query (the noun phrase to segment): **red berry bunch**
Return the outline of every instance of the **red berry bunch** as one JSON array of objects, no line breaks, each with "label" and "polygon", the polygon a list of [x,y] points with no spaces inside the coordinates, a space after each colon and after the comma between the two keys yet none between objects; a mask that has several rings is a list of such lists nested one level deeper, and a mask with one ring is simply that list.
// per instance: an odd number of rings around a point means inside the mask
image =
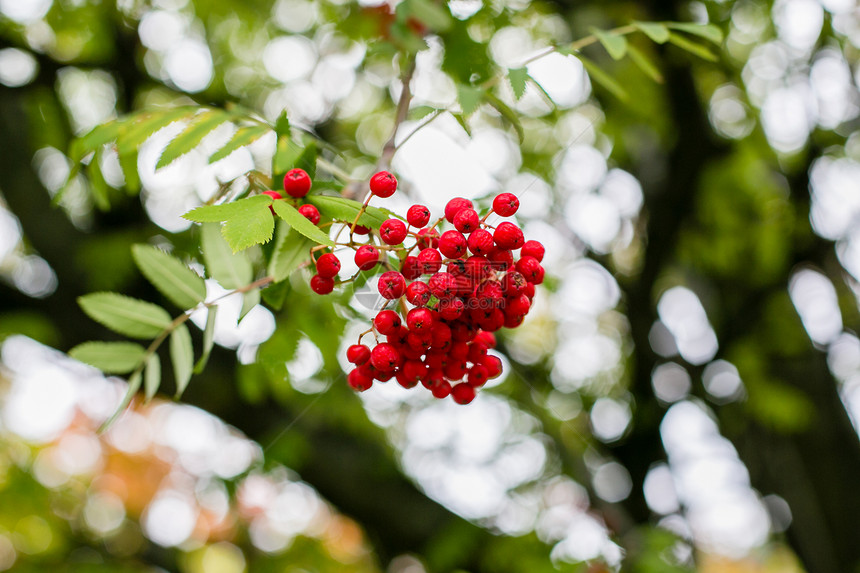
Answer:
[{"label": "red berry bunch", "polygon": [[[367,229],[369,243],[354,243],[351,235],[358,234],[357,217],[350,227],[350,243],[338,244],[352,249],[359,272],[385,266],[377,280],[378,292],[387,302],[372,321],[372,325],[347,352],[347,360],[356,366],[348,375],[348,382],[357,392],[369,389],[375,380],[383,382],[394,378],[402,387],[411,388],[421,384],[437,398],[451,397],[458,404],[467,404],[473,400],[477,389],[501,374],[501,360],[487,352],[496,346],[495,331],[519,326],[530,309],[537,285],[543,282],[543,247],[538,241],[525,241],[522,230],[509,220],[494,227],[485,222],[491,212],[507,217],[516,214],[520,201],[511,193],[502,193],[493,200],[493,209],[484,217],[480,216],[471,201],[461,198],[452,199],[445,207],[444,216],[432,224],[430,210],[422,205],[412,205],[408,210],[405,222],[398,218],[387,219],[378,230]],[[315,261],[317,273],[311,280],[311,288],[320,295],[332,291],[341,264],[334,253],[325,253]],[[387,199],[397,190],[397,179],[384,170],[370,178],[370,195]],[[361,343],[362,337],[372,333],[376,343],[372,348]],[[387,254],[397,255],[399,268],[391,262]],[[443,229],[445,220],[454,228]]]}]

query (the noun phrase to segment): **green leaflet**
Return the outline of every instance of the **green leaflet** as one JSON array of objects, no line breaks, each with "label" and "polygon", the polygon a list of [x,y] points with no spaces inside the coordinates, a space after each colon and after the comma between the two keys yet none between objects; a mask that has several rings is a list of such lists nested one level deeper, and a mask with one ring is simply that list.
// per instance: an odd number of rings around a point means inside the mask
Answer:
[{"label": "green leaflet", "polygon": [[718,26],[711,24],[702,24],[682,22],[666,22],[664,26],[676,30],[705,39],[717,45],[721,44],[724,35]]},{"label": "green leaflet", "polygon": [[101,125],[96,126],[86,134],[73,140],[70,145],[68,154],[70,160],[74,163],[79,162],[90,153],[98,150],[104,145],[115,140],[120,132],[121,120],[113,120]]},{"label": "green leaflet", "polygon": [[196,208],[183,215],[183,218],[196,222],[202,223],[211,222],[223,222],[240,215],[248,211],[254,210],[262,206],[264,207],[271,204],[272,199],[265,195],[258,195],[227,203],[216,205],[207,205]]},{"label": "green leaflet", "polygon": [[524,94],[527,86],[528,72],[526,68],[522,67],[523,68],[508,69],[508,79],[510,83],[516,99],[519,100]]},{"label": "green leaflet", "polygon": [[179,260],[171,255],[157,248],[148,245],[138,244],[132,246],[132,254],[135,262],[145,277],[166,297],[182,309],[189,309],[196,306],[206,298],[206,287],[203,279]]},{"label": "green leaflet", "polygon": [[213,306],[208,308],[208,313],[203,335],[203,340],[202,353],[194,367],[193,373],[198,374],[203,371],[207,362],[212,349],[214,345],[214,336],[218,306]]},{"label": "green leaflet", "polygon": [[271,131],[270,127],[263,125],[253,125],[240,128],[235,132],[230,141],[209,157],[208,162],[213,163],[218,161],[227,157],[237,150],[254,142],[262,137]]},{"label": "green leaflet", "polygon": [[149,339],[156,337],[171,324],[171,318],[167,311],[155,304],[111,292],[99,292],[78,297],[78,302],[84,312],[94,320],[117,332],[134,338]]},{"label": "green leaflet", "polygon": [[591,79],[621,100],[625,101],[629,98],[626,90],[614,79],[593,62],[581,55],[577,56],[588,72]]},{"label": "green leaflet", "polygon": [[173,365],[174,374],[176,385],[176,398],[180,397],[187,386],[193,372],[194,357],[192,343],[189,331],[185,324],[179,324],[171,334],[169,343],[171,360]]},{"label": "green leaflet", "polygon": [[662,74],[653,62],[641,51],[633,45],[628,45],[628,54],[633,62],[647,75],[654,81],[658,83],[663,83],[664,79]]},{"label": "green leaflet", "polygon": [[276,120],[274,128],[276,133],[278,137],[284,136],[288,137],[290,133],[290,123],[287,114],[286,110],[283,110]]},{"label": "green leaflet", "polygon": [[300,234],[293,231],[285,221],[281,221],[278,226],[278,230],[275,247],[271,257],[267,273],[274,278],[274,282],[279,282],[284,280],[305,261],[310,259],[309,250],[314,243]]},{"label": "green leaflet", "polygon": [[134,370],[144,358],[146,351],[141,345],[129,342],[98,342],[94,341],[80,344],[71,349],[68,354],[75,359],[95,367],[108,374],[123,374]]},{"label": "green leaflet", "polygon": [[708,61],[714,62],[718,62],[718,57],[706,47],[700,44],[693,42],[682,36],[674,33],[670,33],[669,38],[670,43],[690,53]]},{"label": "green leaflet", "polygon": [[268,242],[272,237],[274,229],[274,219],[269,207],[272,199],[267,196],[261,195],[242,200],[249,201],[261,198],[266,201],[255,201],[251,208],[245,210],[226,220],[221,230],[224,237],[234,253],[245,249],[256,244]]},{"label": "green leaflet", "polygon": [[99,428],[98,431],[100,433],[104,431],[124,412],[139,389],[141,384],[142,376],[140,370],[134,372],[132,376],[128,379],[128,383],[126,393],[114,412]]},{"label": "green leaflet", "polygon": [[221,109],[213,109],[201,113],[194,116],[187,127],[168,143],[156,163],[156,169],[163,168],[192,150],[199,145],[203,138],[221,124],[231,119],[231,115]]},{"label": "green leaflet", "polygon": [[[360,202],[338,196],[324,195],[310,195],[305,198],[308,203],[316,206],[322,216],[351,224],[355,219],[362,205]],[[368,206],[358,220],[358,224],[374,228],[378,228],[384,221],[390,218],[399,217],[387,209],[376,207]]]},{"label": "green leaflet", "polygon": [[160,385],[161,379],[161,363],[157,354],[153,353],[147,360],[144,372],[144,377],[143,382],[146,402],[150,401],[157,391]]},{"label": "green leaflet", "polygon": [[334,246],[334,242],[331,238],[298,212],[297,210],[284,200],[276,200],[272,205],[277,215],[287,222],[295,230],[318,244],[322,244]]},{"label": "green leaflet", "polygon": [[457,88],[457,96],[464,116],[468,117],[477,110],[481,103],[483,94],[482,90],[469,86],[459,85]]},{"label": "green leaflet", "polygon": [[255,288],[248,291],[243,294],[243,303],[240,311],[239,318],[240,322],[258,303],[259,305],[261,298],[260,290]]},{"label": "green leaflet", "polygon": [[607,52],[614,60],[619,60],[626,56],[628,44],[624,36],[594,28],[590,28],[590,32],[596,37]]},{"label": "green leaflet", "polygon": [[665,24],[653,22],[644,22],[634,21],[632,24],[650,38],[654,43],[662,44],[668,41],[670,32]]},{"label": "green leaflet", "polygon": [[216,223],[204,223],[201,227],[201,246],[208,275],[213,278],[224,288],[230,290],[244,286],[252,282],[253,270],[249,257],[244,253],[234,253],[222,235],[220,225]]}]

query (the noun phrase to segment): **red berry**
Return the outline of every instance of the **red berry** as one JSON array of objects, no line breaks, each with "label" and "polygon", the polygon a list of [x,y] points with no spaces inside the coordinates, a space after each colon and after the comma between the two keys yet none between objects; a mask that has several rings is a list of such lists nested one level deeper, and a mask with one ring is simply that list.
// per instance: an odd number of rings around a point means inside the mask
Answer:
[{"label": "red berry", "polygon": [[401,265],[401,272],[408,281],[419,277],[422,273],[422,265],[418,258],[414,256],[407,256],[403,261]]},{"label": "red berry", "polygon": [[484,257],[475,255],[468,258],[465,262],[466,275],[475,282],[479,282],[492,274],[490,262]]},{"label": "red berry", "polygon": [[493,211],[498,214],[505,217],[512,216],[517,212],[520,203],[517,197],[511,193],[502,193],[495,198],[493,202]]},{"label": "red berry", "polygon": [[516,262],[516,270],[523,275],[528,282],[536,283],[537,279],[542,278],[543,274],[543,270],[540,264],[536,258],[529,256],[525,256]]},{"label": "red berry", "polygon": [[402,325],[401,325],[392,332],[386,335],[387,340],[389,343],[396,344],[400,346],[406,345],[409,333],[409,329]]},{"label": "red berry", "polygon": [[495,280],[487,280],[480,285],[477,289],[475,296],[488,302],[492,306],[497,306],[503,300],[504,296],[501,284]]},{"label": "red berry", "polygon": [[453,342],[449,351],[450,358],[454,360],[465,361],[468,355],[469,349],[469,343],[462,341]]},{"label": "red berry", "polygon": [[312,183],[310,178],[307,172],[300,168],[296,168],[289,171],[285,176],[283,182],[283,186],[286,193],[292,197],[297,198],[304,197],[310,190]]},{"label": "red berry", "polygon": [[492,348],[496,348],[496,339],[495,335],[490,332],[480,331],[476,333],[472,344],[476,345],[481,346],[486,349]]},{"label": "red berry", "polygon": [[320,214],[317,208],[314,205],[306,204],[298,208],[299,213],[309,220],[312,224],[317,225],[320,221]]},{"label": "red berry", "polygon": [[[474,339],[477,331],[473,326],[462,321],[458,321],[455,323],[451,324],[452,336],[452,340],[459,342],[468,342]],[[464,353],[461,358],[465,358],[466,354]]]},{"label": "red berry", "polygon": [[515,328],[519,326],[523,323],[524,319],[524,315],[512,315],[503,315],[505,316],[503,325],[507,328]]},{"label": "red berry", "polygon": [[508,222],[503,222],[497,226],[493,235],[494,241],[499,248],[508,250],[520,248],[524,243],[524,237],[521,229],[512,223]]},{"label": "red berry", "polygon": [[432,348],[445,348],[451,340],[452,336],[450,327],[443,322],[434,322],[431,331]]},{"label": "red berry", "polygon": [[534,298],[535,292],[535,284],[533,283],[527,283],[522,292],[522,294],[525,294],[530,300]]},{"label": "red berry", "polygon": [[317,272],[321,277],[331,278],[336,277],[341,267],[341,264],[337,256],[331,253],[325,253],[317,260],[316,265]]},{"label": "red berry", "polygon": [[377,332],[383,335],[387,335],[398,332],[401,327],[402,323],[400,316],[392,310],[381,310],[373,320],[373,324]]},{"label": "red berry", "polygon": [[462,209],[473,208],[473,204],[470,200],[458,197],[450,200],[446,205],[444,211],[445,219],[450,223],[454,224],[454,218]]},{"label": "red berry", "polygon": [[502,364],[500,359],[496,356],[490,355],[486,355],[482,360],[480,364],[487,370],[488,378],[491,379],[498,377],[502,371]]},{"label": "red berry", "polygon": [[529,298],[524,295],[520,295],[514,298],[510,298],[506,300],[505,309],[505,314],[515,316],[523,316],[527,314],[531,305]]},{"label": "red berry", "polygon": [[429,287],[426,283],[420,281],[416,281],[409,284],[406,289],[405,293],[408,301],[412,304],[420,307],[425,305],[429,302],[431,295]]},{"label": "red berry", "polygon": [[467,375],[467,383],[474,388],[477,388],[483,386],[489,378],[487,369],[483,366],[479,364],[475,364],[469,371]]},{"label": "red berry", "polygon": [[411,382],[413,386],[427,376],[428,370],[426,365],[419,360],[409,360],[404,363],[402,370],[404,378]]},{"label": "red berry", "polygon": [[420,265],[422,274],[430,274],[438,272],[442,265],[442,257],[438,250],[431,248],[425,248],[419,252],[417,259]]},{"label": "red berry", "polygon": [[480,221],[478,214],[473,208],[467,208],[459,211],[454,217],[453,223],[456,229],[462,233],[469,234],[478,228]]},{"label": "red berry", "polygon": [[377,196],[384,198],[390,197],[396,191],[397,185],[397,180],[394,175],[386,171],[380,171],[371,177],[369,185],[371,193]]},{"label": "red berry", "polygon": [[383,382],[388,382],[395,374],[394,370],[389,372],[376,372],[373,379]]},{"label": "red berry", "polygon": [[403,242],[407,235],[407,229],[405,224],[398,219],[387,219],[380,227],[380,237],[387,245],[396,245]]},{"label": "red berry", "polygon": [[447,380],[441,379],[441,381],[434,385],[431,390],[433,396],[438,399],[442,399],[446,397],[451,394],[452,389],[451,385]]},{"label": "red berry", "polygon": [[272,190],[262,191],[262,195],[266,195],[270,197],[274,200],[282,199],[284,197],[277,191]]},{"label": "red berry", "polygon": [[437,299],[444,300],[452,298],[455,294],[458,285],[455,277],[449,273],[443,272],[438,272],[428,279],[428,285],[431,292]]},{"label": "red berry", "polygon": [[370,362],[377,370],[384,372],[388,372],[393,370],[399,366],[402,360],[402,357],[397,349],[392,345],[388,343],[380,343],[375,346],[371,353]]},{"label": "red berry", "polygon": [[454,298],[450,300],[442,300],[439,305],[438,309],[441,317],[446,320],[455,320],[461,316],[465,310],[465,305],[462,299],[458,298]]},{"label": "red berry", "polygon": [[379,252],[373,245],[363,245],[356,250],[354,261],[360,270],[368,270],[373,268],[379,261]]},{"label": "red berry", "polygon": [[366,390],[372,386],[373,379],[357,369],[351,371],[347,377],[347,381],[350,386],[357,391],[362,392]]},{"label": "red berry", "polygon": [[450,230],[444,232],[441,236],[439,242],[439,249],[446,258],[455,259],[462,257],[466,253],[467,247],[467,240],[460,231]]},{"label": "red berry", "polygon": [[439,241],[439,234],[434,228],[426,228],[418,231],[417,244],[420,249],[428,248],[437,248]]},{"label": "red berry", "polygon": [[350,346],[347,350],[346,356],[348,361],[351,363],[359,366],[366,363],[369,359],[371,354],[370,348],[365,345],[360,344],[356,344]]},{"label": "red berry", "polygon": [[407,336],[407,342],[408,348],[414,351],[414,355],[413,358],[417,359],[432,346],[432,339],[425,335],[427,333],[420,333],[412,331]]},{"label": "red berry", "polygon": [[429,209],[425,206],[416,204],[410,207],[407,212],[407,220],[410,225],[417,228],[420,228],[424,226],[429,222],[431,214]]},{"label": "red berry", "polygon": [[430,332],[434,324],[434,314],[431,310],[424,308],[415,308],[408,312],[406,320],[408,328],[414,332],[421,333]]},{"label": "red berry", "polygon": [[509,297],[521,294],[526,286],[527,282],[525,277],[520,272],[514,271],[508,271],[503,277],[501,281],[502,287],[505,295]]},{"label": "red berry", "polygon": [[513,253],[509,250],[496,248],[487,255],[487,259],[492,263],[492,267],[494,270],[503,271],[507,270],[513,263]]},{"label": "red berry", "polygon": [[535,258],[538,262],[542,262],[545,252],[544,246],[538,241],[530,240],[525,242],[521,249],[520,254],[522,256],[530,256]]},{"label": "red berry", "polygon": [[452,387],[451,395],[454,401],[458,404],[464,405],[470,403],[475,397],[475,389],[467,383],[461,383]]},{"label": "red berry", "polygon": [[457,380],[462,379],[466,375],[467,371],[465,364],[456,362],[449,362],[443,370],[445,377],[451,380]]},{"label": "red berry", "polygon": [[401,297],[404,293],[406,287],[404,277],[401,273],[394,271],[389,271],[381,274],[378,283],[378,288],[381,296],[387,299],[396,299]]},{"label": "red berry", "polygon": [[467,360],[472,363],[475,364],[479,363],[487,354],[487,349],[480,345],[474,344],[474,342],[469,345],[469,351],[467,356]]},{"label": "red berry", "polygon": [[412,388],[416,386],[419,380],[411,380],[407,378],[405,371],[402,369],[397,371],[396,375],[396,379],[398,383],[403,387],[408,389]]},{"label": "red berry", "polygon": [[367,235],[370,233],[371,229],[368,227],[360,225],[356,225],[353,230],[353,233],[357,235]]},{"label": "red berry", "polygon": [[310,286],[313,291],[318,294],[323,295],[331,293],[334,288],[334,282],[332,278],[322,276],[318,274],[312,277],[310,281]]},{"label": "red berry", "polygon": [[488,255],[495,247],[493,236],[490,232],[484,229],[475,229],[470,235],[468,241],[468,247],[471,252],[476,255]]}]

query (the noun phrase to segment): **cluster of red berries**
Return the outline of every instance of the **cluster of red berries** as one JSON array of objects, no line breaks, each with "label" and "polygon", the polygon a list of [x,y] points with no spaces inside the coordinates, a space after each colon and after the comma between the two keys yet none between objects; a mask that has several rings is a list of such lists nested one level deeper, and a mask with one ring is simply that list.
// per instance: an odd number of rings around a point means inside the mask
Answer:
[{"label": "cluster of red berries", "polygon": [[[387,302],[376,315],[371,326],[347,352],[347,360],[357,367],[348,374],[348,384],[359,392],[370,388],[374,380],[387,381],[394,377],[402,387],[411,388],[420,383],[440,399],[450,395],[459,405],[473,401],[477,389],[502,372],[501,360],[487,352],[497,344],[493,333],[503,327],[519,327],[531,307],[536,285],[543,283],[543,245],[536,241],[526,241],[519,226],[506,221],[494,227],[485,222],[492,213],[508,218],[517,212],[520,202],[514,194],[503,193],[494,198],[492,209],[481,218],[471,201],[458,197],[447,202],[443,217],[430,225],[431,213],[425,205],[411,205],[405,219],[389,218],[376,230],[356,224],[372,196],[388,198],[397,190],[397,179],[385,170],[370,178],[370,194],[353,222],[343,221],[350,234],[349,242],[336,245],[351,248],[360,273],[383,265],[386,269],[378,278],[378,292]],[[322,295],[332,292],[342,265],[337,255],[327,251],[313,261],[317,272],[310,280],[311,290]],[[292,169],[284,179],[284,192],[297,199],[305,196],[311,188],[310,177],[300,169]],[[298,210],[316,225],[320,214],[313,205],[302,205]],[[373,349],[361,343],[361,337],[372,333],[376,343]],[[393,268],[385,252],[399,255],[399,269]],[[368,235],[368,242],[356,243],[353,235]],[[455,228],[439,233],[445,220]],[[281,198],[279,192],[269,191],[272,198]]]}]

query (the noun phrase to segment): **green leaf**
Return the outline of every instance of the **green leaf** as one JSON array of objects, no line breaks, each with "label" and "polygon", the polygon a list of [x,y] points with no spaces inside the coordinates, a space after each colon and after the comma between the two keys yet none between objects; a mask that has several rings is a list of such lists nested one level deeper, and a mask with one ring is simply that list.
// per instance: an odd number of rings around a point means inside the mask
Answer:
[{"label": "green leaf", "polygon": [[187,326],[184,324],[179,324],[170,335],[170,354],[173,367],[176,386],[176,396],[177,400],[182,394],[187,386],[192,374],[194,361],[192,342]]},{"label": "green leaf", "polygon": [[203,138],[220,125],[231,119],[230,114],[219,109],[215,109],[202,112],[193,117],[187,127],[167,144],[156,163],[156,169],[163,168],[192,150],[199,145]]},{"label": "green leaf", "polygon": [[318,244],[322,244],[334,246],[334,243],[330,237],[313,224],[288,203],[284,200],[276,200],[272,205],[277,215],[287,222],[295,230]]},{"label": "green leaf", "polygon": [[524,94],[526,89],[528,76],[527,68],[524,67],[520,68],[508,69],[508,78],[516,99],[519,100]]},{"label": "green leaf", "polygon": [[140,191],[141,185],[138,169],[138,154],[136,150],[125,150],[118,153],[120,166],[125,180],[125,186],[128,193],[134,194]]},{"label": "green leaf", "polygon": [[[307,202],[317,207],[321,215],[336,220],[346,222],[351,224],[355,219],[363,203],[339,196],[323,195],[310,195],[305,198]],[[386,220],[397,215],[388,210],[383,208],[368,206],[357,221],[359,225],[377,228]]]},{"label": "green leaf", "polygon": [[110,209],[109,194],[109,188],[100,169],[99,160],[101,154],[100,150],[97,150],[86,169],[91,195],[97,208],[102,211],[106,211]]},{"label": "green leaf", "polygon": [[290,124],[286,110],[283,110],[278,117],[275,123],[274,127],[276,134],[280,137],[282,136],[289,137],[290,133]]},{"label": "green leaf", "polygon": [[227,157],[237,150],[252,143],[270,132],[270,127],[263,125],[254,125],[239,128],[234,134],[230,141],[210,156],[208,162],[211,164]]},{"label": "green leaf", "polygon": [[262,298],[270,308],[277,311],[282,309],[287,296],[291,289],[290,281],[281,281],[270,285],[262,290],[261,293]]},{"label": "green leaf", "polygon": [[257,195],[252,197],[217,205],[207,205],[196,208],[189,212],[183,215],[183,218],[196,222],[202,223],[209,222],[222,222],[241,215],[247,212],[256,210],[262,206],[267,206],[272,203],[272,199],[266,195]]},{"label": "green leaf", "polygon": [[662,44],[668,41],[670,32],[668,28],[664,24],[653,22],[642,22],[634,21],[633,25],[649,37],[654,43]]},{"label": "green leaf", "polygon": [[68,152],[69,158],[72,162],[78,162],[89,154],[99,150],[104,145],[115,140],[120,132],[121,120],[113,120],[95,127],[86,134],[73,140],[70,145]]},{"label": "green leaf", "polygon": [[239,320],[241,321],[247,314],[252,309],[260,302],[261,297],[259,289],[253,289],[243,293],[243,304],[240,311]]},{"label": "green leaf", "polygon": [[99,427],[98,431],[99,433],[103,432],[127,409],[133,398],[140,388],[142,376],[141,372],[138,370],[128,379],[127,390],[122,400],[112,415]]},{"label": "green leaf", "polygon": [[469,137],[472,135],[470,126],[469,125],[467,117],[461,113],[452,113],[451,114],[454,118],[460,125]]},{"label": "green leaf", "polygon": [[653,62],[641,51],[633,45],[628,45],[628,54],[633,62],[647,75],[654,81],[658,83],[663,83],[664,79],[662,74]]},{"label": "green leaf", "polygon": [[129,342],[85,342],[74,347],[68,353],[70,357],[95,367],[108,374],[123,374],[134,370],[144,358],[146,351],[141,345]]},{"label": "green leaf", "polygon": [[268,242],[272,237],[274,229],[274,218],[269,208],[272,201],[270,197],[263,195],[252,197],[241,201],[248,202],[251,208],[244,210],[228,219],[224,224],[221,231],[234,253],[245,249],[256,244]]},{"label": "green leaf", "polygon": [[84,312],[94,320],[119,333],[136,338],[148,339],[157,337],[162,331],[170,326],[171,318],[167,311],[155,304],[111,292],[102,292],[85,295],[78,298],[78,302]]},{"label": "green leaf", "polygon": [[150,110],[134,114],[121,124],[117,138],[117,144],[120,154],[136,151],[143,142],[163,128],[179,120],[193,115],[199,108],[191,106]]},{"label": "green leaf", "polygon": [[268,269],[268,274],[273,277],[276,283],[284,280],[305,261],[309,260],[309,250],[314,244],[306,238],[293,230],[283,220],[278,227],[277,239]]},{"label": "green leaf", "polygon": [[444,6],[430,0],[405,0],[404,7],[408,14],[418,20],[432,30],[438,32],[444,32],[448,30],[454,22],[450,13]]},{"label": "green leaf", "polygon": [[283,177],[293,162],[295,156],[295,146],[291,145],[289,136],[285,135],[280,135],[277,139],[276,150],[272,160],[273,178]]},{"label": "green leaf", "polygon": [[157,248],[147,245],[137,244],[132,246],[132,254],[136,264],[146,278],[165,296],[182,309],[189,309],[196,306],[206,298],[206,287],[203,279],[179,260],[171,255]]},{"label": "green leaf", "polygon": [[193,370],[196,375],[202,372],[205,367],[214,344],[214,337],[218,306],[211,306],[208,310],[207,318],[204,330],[203,336],[202,353]]},{"label": "green leaf", "polygon": [[618,98],[623,101],[627,101],[629,97],[625,89],[614,79],[593,62],[580,55],[579,58],[588,72],[591,79]]},{"label": "green leaf", "polygon": [[220,226],[216,223],[204,223],[201,227],[201,246],[208,275],[213,278],[224,288],[230,290],[244,286],[252,282],[253,270],[250,259],[245,253],[233,253],[230,247],[222,236]]},{"label": "green leaf", "polygon": [[688,34],[700,37],[718,45],[723,41],[723,33],[721,29],[715,25],[711,24],[703,24],[680,22],[666,22],[665,26]]},{"label": "green leaf", "polygon": [[160,385],[161,379],[161,363],[157,354],[151,354],[147,360],[145,369],[143,382],[145,395],[145,399],[148,403],[156,393]]},{"label": "green leaf", "polygon": [[524,131],[518,115],[508,106],[492,93],[486,92],[485,97],[486,101],[501,114],[502,117],[513,126],[517,134],[520,144],[522,144],[524,140]]},{"label": "green leaf", "polygon": [[591,33],[595,35],[608,54],[615,60],[619,60],[626,56],[628,44],[624,36],[608,32],[595,28],[590,28]]},{"label": "green leaf", "polygon": [[316,166],[318,153],[318,149],[315,143],[313,141],[308,143],[297,159],[295,165],[296,168],[300,168],[307,172],[312,181],[316,177]]},{"label": "green leaf", "polygon": [[460,85],[457,88],[458,100],[463,114],[466,118],[476,111],[482,102],[483,94],[482,90],[470,86]]},{"label": "green leaf", "polygon": [[690,53],[708,61],[714,62],[718,62],[718,57],[706,47],[700,44],[691,41],[684,37],[674,33],[670,33],[669,42]]}]

